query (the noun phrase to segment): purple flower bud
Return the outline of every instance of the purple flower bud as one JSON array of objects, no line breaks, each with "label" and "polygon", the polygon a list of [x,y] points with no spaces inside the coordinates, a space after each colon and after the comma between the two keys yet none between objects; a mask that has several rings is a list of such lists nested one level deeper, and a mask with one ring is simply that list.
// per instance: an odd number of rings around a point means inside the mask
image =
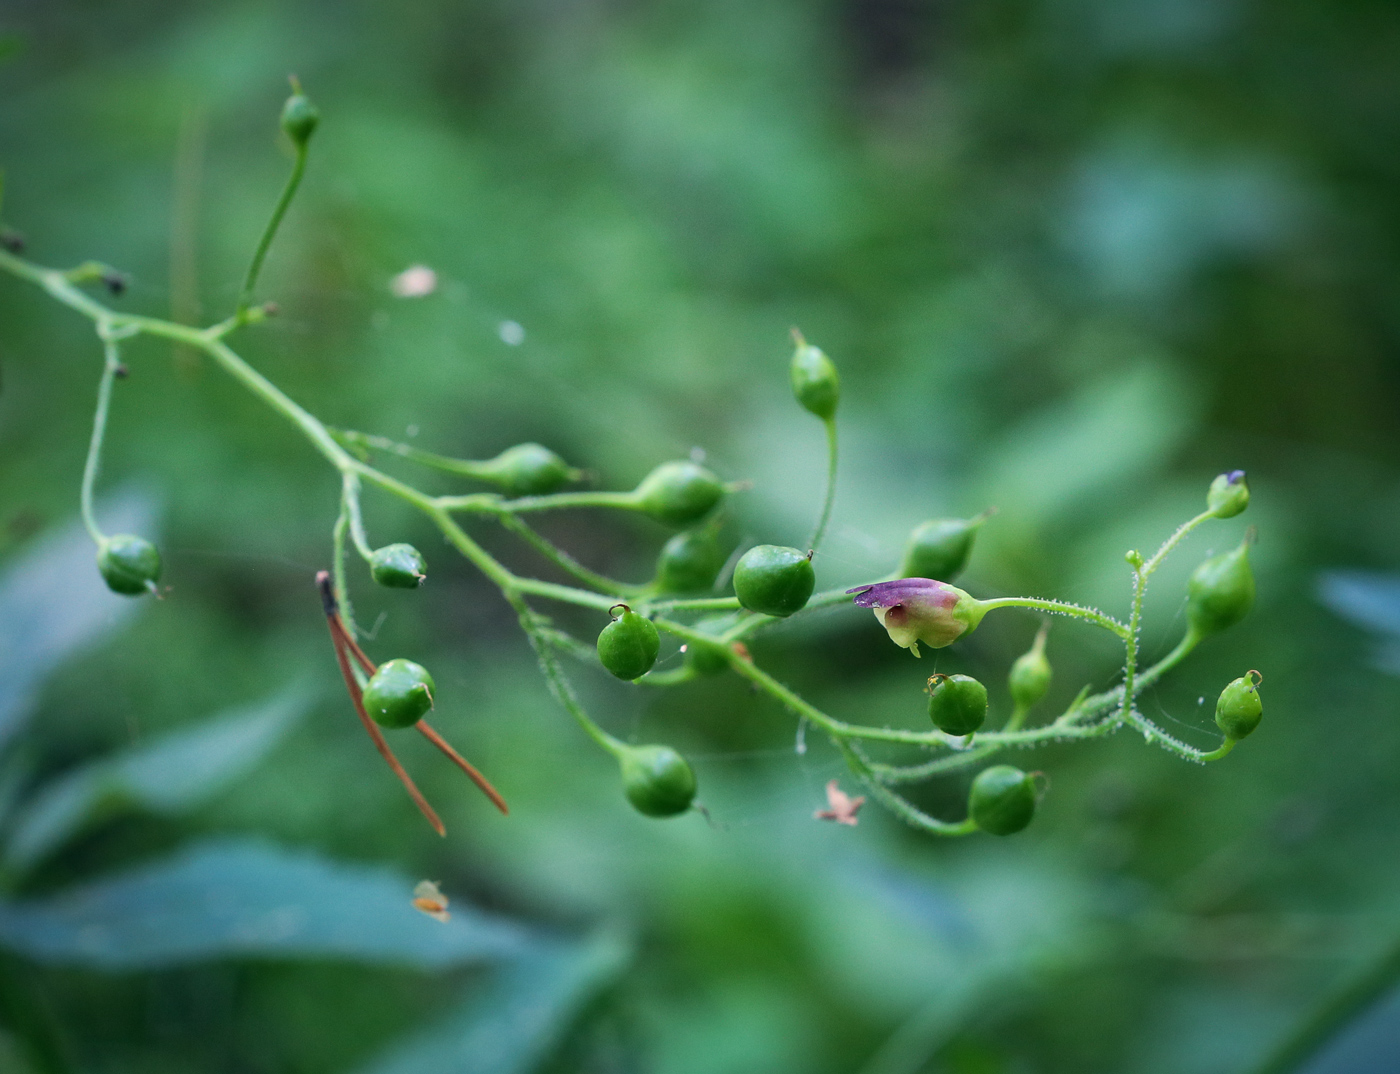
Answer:
[{"label": "purple flower bud", "polygon": [[896,644],[909,649],[916,657],[920,656],[919,641],[933,648],[944,647],[976,628],[984,613],[982,603],[960,589],[942,582],[925,578],[906,578],[852,589],[855,606],[871,608]]}]

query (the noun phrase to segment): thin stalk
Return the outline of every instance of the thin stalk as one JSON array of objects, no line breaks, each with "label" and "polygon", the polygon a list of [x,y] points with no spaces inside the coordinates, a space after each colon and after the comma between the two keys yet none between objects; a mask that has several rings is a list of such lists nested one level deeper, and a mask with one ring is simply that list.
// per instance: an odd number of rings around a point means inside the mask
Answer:
[{"label": "thin stalk", "polygon": [[358,632],[354,617],[353,608],[349,598],[345,551],[346,537],[349,527],[349,515],[343,502],[333,530],[333,539],[332,574],[335,598],[338,604],[349,636],[354,639]]},{"label": "thin stalk", "polygon": [[[636,511],[642,508],[634,492],[598,491],[582,491],[525,497],[509,500],[496,500],[495,507],[500,510],[515,513],[522,513],[571,508],[606,507]],[[436,499],[436,506],[446,511],[482,509],[482,497],[478,494],[463,496],[443,496]]]},{"label": "thin stalk", "polygon": [[1098,610],[1049,599],[1025,597],[1003,597],[980,601],[981,608],[986,611],[1010,607],[1029,608],[1070,617],[1093,623],[1125,640],[1128,635],[1128,627]]},{"label": "thin stalk", "polygon": [[622,758],[627,748],[624,743],[607,733],[589,716],[547,642],[538,635],[534,621],[534,613],[518,595],[510,600],[517,611],[521,625],[535,650],[541,669],[554,696],[591,739],[615,757]]},{"label": "thin stalk", "polygon": [[593,571],[580,563],[569,554],[556,546],[511,512],[502,510],[494,514],[502,526],[519,537],[551,562],[580,581],[602,592],[616,596],[635,597],[646,587],[632,585],[615,580]]},{"label": "thin stalk", "polygon": [[970,817],[960,822],[945,822],[926,814],[873,778],[863,759],[851,746],[839,740],[837,744],[845,757],[850,768],[862,781],[873,796],[908,824],[925,832],[946,837],[964,836],[973,834],[979,829]]},{"label": "thin stalk", "polygon": [[1127,720],[1132,710],[1132,704],[1137,692],[1135,680],[1140,626],[1145,579],[1140,558],[1133,567],[1132,601],[1128,632],[1124,639],[1125,647],[1125,665],[1122,702],[1118,719]]},{"label": "thin stalk", "polygon": [[343,509],[348,521],[349,533],[355,548],[366,562],[372,561],[373,551],[369,544],[363,520],[360,499],[360,484],[356,473],[344,472],[342,478]]},{"label": "thin stalk", "polygon": [[256,248],[241,290],[236,308],[235,317],[242,320],[251,304],[253,291],[267,253],[283,218],[301,183],[307,160],[307,144],[298,144],[295,149],[295,161],[290,175]]},{"label": "thin stalk", "polygon": [[830,519],[834,503],[838,461],[837,429],[834,416],[825,421],[828,452],[828,466],[822,507],[817,524],[807,547],[814,552],[818,549],[825,535]]},{"label": "thin stalk", "polygon": [[100,545],[105,538],[97,523],[93,505],[95,484],[100,468],[100,461],[106,428],[113,384],[120,366],[119,348],[115,339],[104,333],[104,368],[99,382],[98,395],[92,433],[81,482],[80,499],[82,520],[93,540]]},{"label": "thin stalk", "polygon": [[1168,538],[1151,558],[1144,563],[1142,570],[1144,579],[1152,574],[1166,557],[1187,535],[1204,522],[1214,517],[1214,513],[1208,510],[1196,516],[1182,525]]}]

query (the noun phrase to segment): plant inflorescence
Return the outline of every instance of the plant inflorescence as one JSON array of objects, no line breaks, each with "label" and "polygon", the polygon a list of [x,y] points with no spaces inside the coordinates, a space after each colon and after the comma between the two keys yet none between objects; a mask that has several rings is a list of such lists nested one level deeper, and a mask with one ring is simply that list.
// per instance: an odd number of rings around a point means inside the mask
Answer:
[{"label": "plant inflorescence", "polygon": [[[355,709],[378,749],[439,833],[444,827],[390,749],[381,729],[416,728],[459,766],[504,811],[496,790],[426,722],[437,689],[425,667],[399,657],[376,665],[362,650],[349,597],[349,554],[360,556],[375,583],[415,589],[429,574],[423,555],[405,542],[372,546],[360,503],[366,485],[399,498],[424,514],[454,548],[500,589],[531,643],[552,693],[588,736],[617,760],[626,798],[645,816],[675,816],[695,807],[696,778],[687,760],[667,745],[624,743],[588,715],[560,657],[577,657],[644,686],[671,686],[710,674],[732,672],[829,736],[870,796],[919,829],[939,835],[1012,834],[1030,823],[1045,782],[1037,776],[1003,763],[983,768],[971,782],[966,819],[939,820],[915,806],[897,788],[982,765],[1010,747],[1100,738],[1127,726],[1188,761],[1205,762],[1224,758],[1261,720],[1257,671],[1235,680],[1221,693],[1215,719],[1224,736],[1219,748],[1206,752],[1179,741],[1138,710],[1137,699],[1208,637],[1238,622],[1254,602],[1249,541],[1199,565],[1188,584],[1185,633],[1166,657],[1143,667],[1139,646],[1144,590],[1166,557],[1198,526],[1245,511],[1250,494],[1242,471],[1223,473],[1209,486],[1205,510],[1183,523],[1151,556],[1129,551],[1132,593],[1126,622],[1087,607],[1036,597],[977,598],[950,584],[968,562],[978,530],[988,518],[930,520],[914,530],[897,571],[854,589],[817,591],[813,558],[828,528],[835,486],[840,385],[835,363],[795,331],[790,373],[795,400],[824,424],[830,454],[825,494],[810,540],[803,549],[765,544],[748,549],[734,566],[732,597],[717,590],[725,560],[714,521],[732,487],[694,460],[663,462],[629,492],[569,489],[583,474],[540,444],[519,444],[488,460],[452,459],[371,434],[329,427],[293,401],[234,351],[227,340],[277,312],[272,303],[254,303],[260,269],[302,177],[319,114],[295,82],[280,123],[296,154],[292,173],[258,244],[232,316],[205,329],[118,311],[92,297],[82,285],[100,283],[115,298],[126,288],[123,275],[96,261],[61,271],[25,261],[20,235],[4,230],[0,268],[33,284],[92,321],[104,355],[91,442],[81,485],[82,518],[97,545],[97,567],[112,590],[129,595],[158,594],[161,562],[157,547],[138,535],[103,533],[93,511],[93,498],[114,382],[124,376],[122,344],[141,335],[170,339],[202,352],[301,432],[339,475],[342,505],[331,531],[332,568],[316,576],[336,656]],[[1031,712],[1047,693],[1051,678],[1044,627],[1008,673],[1012,711],[990,730],[987,688],[967,675],[934,675],[927,679],[929,730],[907,730],[851,722],[826,714],[757,664],[745,642],[775,622],[852,601],[871,610],[896,644],[920,656],[919,645],[941,648],[972,632],[990,610],[1020,608],[1071,618],[1110,633],[1124,648],[1122,681],[1103,693],[1084,689],[1058,716],[1027,726]],[[597,573],[541,535],[526,519],[541,512],[579,508],[639,513],[680,531],[662,547],[652,581],[632,585]],[[495,521],[573,579],[568,585],[527,577],[508,569],[466,531],[461,517]],[[432,497],[372,463],[376,453],[488,484],[493,490]],[[534,606],[542,601],[580,606],[606,620],[594,646],[560,629]],[[858,805],[832,786],[833,809],[817,815],[853,824]],[[655,671],[663,634],[683,648],[681,667]],[[922,752],[914,761],[876,760],[876,749]]]}]

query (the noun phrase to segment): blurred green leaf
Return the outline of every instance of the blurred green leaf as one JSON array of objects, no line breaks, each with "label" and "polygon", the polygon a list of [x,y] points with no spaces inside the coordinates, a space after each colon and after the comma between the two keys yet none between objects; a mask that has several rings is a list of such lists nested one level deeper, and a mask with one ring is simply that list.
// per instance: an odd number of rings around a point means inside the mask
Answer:
[{"label": "blurred green leaf", "polygon": [[27,869],[101,814],[124,809],[142,809],[157,813],[171,813],[191,808],[208,799],[266,755],[308,707],[313,697],[307,688],[293,687],[258,705],[236,709],[143,746],[77,768],[43,786],[17,820],[5,848],[6,865],[13,869]]},{"label": "blurred green leaf", "polygon": [[[79,523],[75,522],[46,537],[12,561],[0,578],[0,746],[20,729],[38,687],[52,669],[77,648],[121,623],[141,606],[141,602],[110,592],[96,571],[94,543]],[[100,504],[96,513],[110,532],[152,532],[155,509],[151,497],[138,493],[129,493]]]},{"label": "blurred green leaf", "polygon": [[1168,367],[1144,364],[1088,384],[1071,399],[1035,414],[1012,432],[989,458],[984,477],[987,501],[1008,506],[999,526],[1023,525],[1034,529],[1086,505],[1088,501],[1162,466],[1191,429],[1196,405],[1186,387]]},{"label": "blurred green leaf", "polygon": [[523,1074],[536,1068],[547,1057],[591,997],[610,984],[631,960],[631,945],[614,932],[604,931],[577,945],[545,945],[506,964],[453,1015],[361,1070],[359,1074],[436,1074],[451,1070],[471,1071],[475,1074]]},{"label": "blurred green leaf", "polygon": [[150,969],[222,957],[331,958],[431,969],[516,955],[527,947],[527,932],[516,924],[454,903],[450,922],[436,922],[412,907],[413,881],[389,870],[334,862],[312,853],[287,850],[256,840],[206,842],[162,861],[43,900],[0,904],[0,944],[39,962],[118,970]]}]

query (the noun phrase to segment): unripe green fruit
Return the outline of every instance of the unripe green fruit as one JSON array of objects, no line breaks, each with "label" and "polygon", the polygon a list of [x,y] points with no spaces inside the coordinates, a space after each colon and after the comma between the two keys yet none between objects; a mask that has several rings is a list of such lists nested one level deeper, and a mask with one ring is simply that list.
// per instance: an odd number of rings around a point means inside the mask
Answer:
[{"label": "unripe green fruit", "polygon": [[711,589],[724,563],[724,557],[714,534],[710,529],[703,529],[676,534],[665,543],[658,559],[655,581],[657,591],[663,593],[684,593]]},{"label": "unripe green fruit", "polygon": [[975,679],[969,676],[958,674],[953,676],[936,675],[930,678],[928,713],[934,724],[946,733],[959,736],[973,733],[985,723],[988,707],[988,696],[985,687]]},{"label": "unripe green fruit", "polygon": [[693,770],[681,755],[669,747],[658,745],[627,747],[620,760],[624,792],[634,808],[645,815],[653,817],[668,817],[686,812],[691,807],[696,791],[696,780]]},{"label": "unripe green fruit", "polygon": [[636,488],[635,495],[642,510],[653,519],[666,524],[679,527],[697,521],[709,512],[724,497],[725,489],[716,476],[704,467],[689,461],[675,461],[660,464]]},{"label": "unripe green fruit", "polygon": [[1010,669],[1008,683],[1013,703],[1017,708],[1028,709],[1042,699],[1048,691],[1052,677],[1052,670],[1044,651],[1045,635],[1043,631],[1037,637],[1032,649],[1017,658]]},{"label": "unripe green fruit", "polygon": [[602,666],[619,678],[631,681],[645,675],[655,663],[659,652],[659,637],[656,627],[647,619],[635,613],[625,605],[617,605],[614,610],[621,608],[623,613],[603,629],[597,640],[597,650]]},{"label": "unripe green fruit", "polygon": [[805,606],[815,587],[815,574],[810,561],[811,554],[790,547],[759,545],[746,552],[735,567],[733,588],[740,603],[746,609],[778,617],[787,617]]},{"label": "unripe green fruit", "polygon": [[99,545],[97,560],[100,573],[110,589],[123,595],[137,595],[154,591],[161,572],[161,558],[155,545],[141,537],[128,534],[120,534],[104,538]]},{"label": "unripe green fruit", "polygon": [[798,334],[796,348],[790,366],[791,383],[795,398],[807,411],[828,422],[834,417],[839,399],[839,377],[835,366],[826,354],[817,347],[809,345]]},{"label": "unripe green fruit", "polygon": [[319,123],[320,115],[318,110],[305,95],[298,91],[287,99],[282,110],[280,121],[283,130],[297,147],[301,148],[305,146]]},{"label": "unripe green fruit", "polygon": [[1036,795],[1033,777],[1014,767],[1007,765],[996,765],[983,770],[974,779],[970,789],[968,806],[969,814],[979,829],[994,835],[1009,835],[1024,829],[1033,817],[1036,806]]},{"label": "unripe green fruit", "polygon": [[724,646],[720,643],[701,643],[687,642],[684,662],[698,674],[703,675],[716,674],[725,670],[730,666]]},{"label": "unripe green fruit", "polygon": [[1262,718],[1262,702],[1258,690],[1259,683],[1252,676],[1258,676],[1258,672],[1252,671],[1245,676],[1230,682],[1221,693],[1216,706],[1215,722],[1228,739],[1237,741],[1246,737],[1256,729]]},{"label": "unripe green fruit", "polygon": [[1207,494],[1207,506],[1216,518],[1223,519],[1233,517],[1243,512],[1249,504],[1250,495],[1244,470],[1234,470],[1217,476],[1212,482]]},{"label": "unripe green fruit", "polygon": [[380,665],[363,690],[363,704],[368,715],[377,723],[388,728],[404,728],[413,726],[433,708],[434,681],[425,668],[414,662],[400,658],[390,660]]},{"label": "unripe green fruit", "polygon": [[575,472],[558,454],[532,441],[510,447],[486,464],[487,476],[497,481],[509,496],[544,495],[558,490],[575,477]]},{"label": "unripe green fruit", "polygon": [[396,543],[373,550],[370,560],[372,578],[380,585],[397,588],[417,588],[426,578],[426,564],[421,554],[412,545],[405,543]]},{"label": "unripe green fruit", "polygon": [[1191,629],[1202,637],[1223,631],[1241,620],[1251,608],[1255,597],[1255,585],[1248,557],[1248,538],[1236,548],[1204,561],[1193,573],[1188,583],[1187,621]]},{"label": "unripe green fruit", "polygon": [[914,577],[950,581],[965,568],[971,553],[977,532],[988,516],[980,515],[972,519],[937,519],[924,522],[912,531],[899,572],[900,577],[909,578]]},{"label": "unripe green fruit", "polygon": [[[728,653],[725,645],[717,640],[712,642],[686,642],[684,659],[686,665],[698,674],[707,675],[720,673],[729,667]],[[727,617],[709,617],[694,623],[694,630],[707,633],[719,633],[731,626],[733,621]]]}]

